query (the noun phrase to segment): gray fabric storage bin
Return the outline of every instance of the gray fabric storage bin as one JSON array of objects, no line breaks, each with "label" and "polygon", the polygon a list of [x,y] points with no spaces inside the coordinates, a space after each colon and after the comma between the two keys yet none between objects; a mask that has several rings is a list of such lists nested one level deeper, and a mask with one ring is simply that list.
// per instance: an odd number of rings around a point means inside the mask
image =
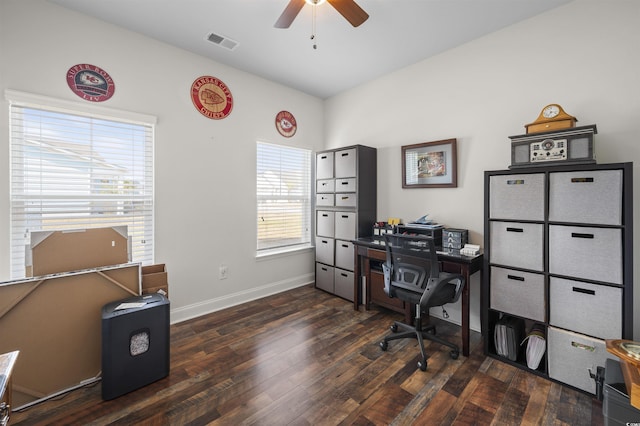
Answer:
[{"label": "gray fabric storage bin", "polygon": [[330,265],[334,265],[334,240],[330,238],[316,237],[316,261]]},{"label": "gray fabric storage bin", "polygon": [[548,366],[549,377],[595,395],[596,391],[596,381],[590,377],[590,371],[595,375],[598,366],[604,367],[607,358],[615,359],[615,356],[609,353],[606,349],[604,340],[597,339],[553,327],[548,327],[547,338]]},{"label": "gray fabric storage bin", "polygon": [[319,193],[331,193],[335,192],[335,180],[333,179],[324,179],[322,180],[317,180],[316,185],[316,192]]},{"label": "gray fabric storage bin", "polygon": [[316,263],[316,279],[315,283],[315,287],[326,291],[332,293],[334,292],[334,267],[326,265],[320,263]]},{"label": "gray fabric storage bin", "polygon": [[490,307],[493,309],[541,322],[545,322],[544,276],[541,274],[537,274],[513,270],[497,267],[491,267],[490,300]]},{"label": "gray fabric storage bin", "polygon": [[335,195],[333,194],[316,194],[316,205],[319,206],[334,206],[335,202]]},{"label": "gray fabric storage bin", "polygon": [[328,237],[333,238],[335,233],[335,213],[331,211],[317,211],[316,226],[316,232],[318,236]]},{"label": "gray fabric storage bin", "polygon": [[490,256],[490,262],[502,265],[541,271],[543,270],[543,232],[544,228],[542,224],[528,223],[504,222],[495,221],[490,223],[490,243],[491,247]]},{"label": "gray fabric storage bin", "polygon": [[317,154],[316,159],[316,179],[326,179],[334,177],[334,152],[326,152],[324,153]]},{"label": "gray fabric storage bin", "polygon": [[334,293],[338,296],[346,299],[350,301],[354,301],[354,273],[350,271],[342,270],[344,269],[334,268],[334,284],[335,288]]},{"label": "gray fabric storage bin", "polygon": [[550,307],[550,324],[603,339],[620,339],[622,335],[622,289],[620,288],[563,279],[551,276],[549,293]]},{"label": "gray fabric storage bin", "polygon": [[355,213],[339,212],[335,212],[335,239],[352,240],[356,238],[356,232],[357,226]]},{"label": "gray fabric storage bin", "polygon": [[550,173],[549,206],[549,221],[612,225],[620,225],[622,216],[622,170],[593,170],[585,171]]},{"label": "gray fabric storage bin", "polygon": [[338,207],[356,207],[357,199],[357,194],[353,193],[339,193],[335,195],[335,205]]},{"label": "gray fabric storage bin", "polygon": [[581,227],[549,225],[549,272],[553,274],[569,276],[577,278],[599,281],[622,285],[623,281],[622,233],[620,229],[609,228]]},{"label": "gray fabric storage bin", "polygon": [[352,271],[354,270],[354,249],[353,244],[349,241],[337,240],[335,246],[335,265],[336,267]]},{"label": "gray fabric storage bin", "polygon": [[335,169],[334,168],[336,178],[351,177],[355,177],[357,172],[357,153],[355,148],[351,148],[345,150],[335,151],[334,155]]},{"label": "gray fabric storage bin", "polygon": [[526,220],[544,220],[545,175],[541,173],[534,174],[495,175],[490,177],[490,218],[499,219]]},{"label": "gray fabric storage bin", "polygon": [[344,178],[342,179],[337,179],[335,183],[335,191],[338,192],[356,192],[357,189],[356,184],[356,178]]}]

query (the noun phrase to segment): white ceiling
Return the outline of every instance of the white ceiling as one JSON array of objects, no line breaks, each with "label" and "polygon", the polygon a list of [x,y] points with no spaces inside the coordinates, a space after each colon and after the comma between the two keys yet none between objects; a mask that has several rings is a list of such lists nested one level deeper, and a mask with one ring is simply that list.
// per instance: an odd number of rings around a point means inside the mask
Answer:
[{"label": "white ceiling", "polygon": [[[289,29],[275,29],[274,24],[290,0],[49,0],[49,1],[220,62],[321,98],[326,98],[378,77],[566,3],[572,0],[355,0],[371,17],[355,29],[328,3],[318,6],[316,16],[316,50],[310,38],[312,31],[312,6],[306,4]],[[236,41],[238,45],[231,51],[207,41],[206,37],[212,32]]]}]

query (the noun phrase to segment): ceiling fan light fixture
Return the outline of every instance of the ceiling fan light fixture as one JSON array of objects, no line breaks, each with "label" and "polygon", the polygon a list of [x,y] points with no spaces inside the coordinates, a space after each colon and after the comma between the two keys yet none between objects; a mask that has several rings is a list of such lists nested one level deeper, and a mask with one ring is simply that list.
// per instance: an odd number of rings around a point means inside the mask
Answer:
[{"label": "ceiling fan light fixture", "polygon": [[305,0],[305,2],[311,5],[316,6],[320,5],[326,2],[326,0]]}]

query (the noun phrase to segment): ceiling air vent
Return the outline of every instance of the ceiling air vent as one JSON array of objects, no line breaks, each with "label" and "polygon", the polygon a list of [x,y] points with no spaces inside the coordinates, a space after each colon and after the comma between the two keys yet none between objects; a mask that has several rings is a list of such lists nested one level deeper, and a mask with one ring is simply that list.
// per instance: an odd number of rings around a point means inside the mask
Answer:
[{"label": "ceiling air vent", "polygon": [[225,48],[229,50],[234,50],[238,43],[238,42],[224,36],[215,33],[211,33],[207,36],[207,40],[215,44]]}]

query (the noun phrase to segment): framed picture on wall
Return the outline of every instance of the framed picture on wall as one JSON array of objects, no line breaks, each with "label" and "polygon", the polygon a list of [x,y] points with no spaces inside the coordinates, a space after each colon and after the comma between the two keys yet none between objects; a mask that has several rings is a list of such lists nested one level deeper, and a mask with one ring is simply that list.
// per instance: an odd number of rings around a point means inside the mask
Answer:
[{"label": "framed picture on wall", "polygon": [[402,188],[424,188],[457,187],[457,161],[456,138],[445,140],[402,146]]}]

